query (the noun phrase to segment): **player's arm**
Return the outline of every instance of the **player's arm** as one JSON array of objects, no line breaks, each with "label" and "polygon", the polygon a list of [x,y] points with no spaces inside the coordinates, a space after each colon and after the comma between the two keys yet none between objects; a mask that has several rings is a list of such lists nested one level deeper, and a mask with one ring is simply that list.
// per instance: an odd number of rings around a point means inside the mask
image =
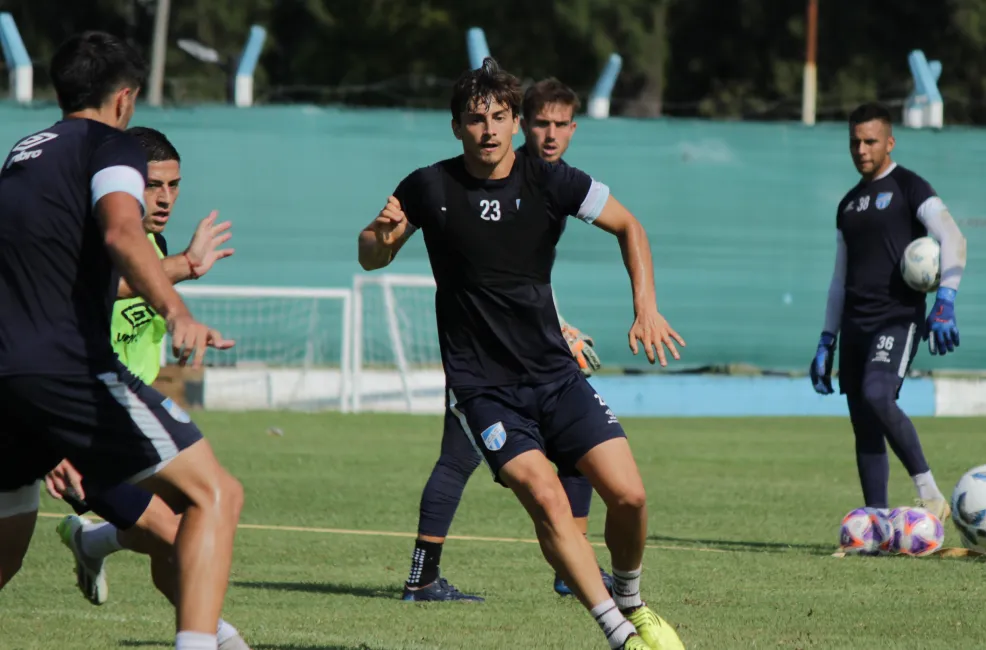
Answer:
[{"label": "player's arm", "polygon": [[[234,253],[234,248],[219,248],[231,238],[231,221],[226,221],[216,225],[215,221],[218,215],[218,211],[212,211],[209,216],[200,221],[187,249],[179,254],[166,257],[160,260],[165,273],[173,285],[191,279],[198,279],[207,273],[218,260],[228,257]],[[124,278],[121,278],[117,298],[124,299],[137,295]]]},{"label": "player's arm", "polygon": [[593,180],[590,188],[576,216],[616,236],[631,284],[635,317],[635,321],[629,333],[629,346],[635,355],[638,351],[637,340],[642,341],[647,358],[652,364],[657,359],[663,367],[667,365],[664,346],[670,351],[674,359],[681,359],[675,343],[684,346],[685,342],[671,327],[657,309],[657,304],[653,263],[649,241],[645,229],[636,217],[610,194],[608,188]]},{"label": "player's arm", "polygon": [[358,260],[363,270],[370,271],[388,266],[416,229],[409,223],[400,203],[395,197],[390,196],[387,203],[378,215],[360,234],[358,240]]},{"label": "player's arm", "polygon": [[[943,355],[959,346],[959,333],[955,317],[954,305],[962,275],[966,266],[967,252],[967,241],[943,201],[937,195],[932,195],[922,201],[916,211],[916,217],[926,228],[930,236],[940,243],[940,256],[941,280],[933,308],[927,319],[925,336],[928,340],[930,353]],[[931,191],[929,187],[917,192]]]},{"label": "player's arm", "polygon": [[358,260],[363,269],[369,271],[379,269],[389,265],[406,242],[421,224],[419,215],[423,212],[418,208],[422,201],[418,197],[423,194],[425,170],[419,169],[404,178],[375,219],[358,235]]},{"label": "player's arm", "polygon": [[840,329],[844,305],[848,256],[846,244],[841,229],[837,229],[835,264],[829,287],[822,332],[809,372],[813,387],[819,394],[827,395],[832,393],[831,376],[834,358],[836,340]]},{"label": "player's arm", "polygon": [[[158,260],[169,282],[173,285],[183,281],[197,277],[192,275],[192,268],[191,264],[183,254],[171,256]],[[121,278],[117,295],[117,299],[127,299],[140,295],[130,285],[125,278]]]}]

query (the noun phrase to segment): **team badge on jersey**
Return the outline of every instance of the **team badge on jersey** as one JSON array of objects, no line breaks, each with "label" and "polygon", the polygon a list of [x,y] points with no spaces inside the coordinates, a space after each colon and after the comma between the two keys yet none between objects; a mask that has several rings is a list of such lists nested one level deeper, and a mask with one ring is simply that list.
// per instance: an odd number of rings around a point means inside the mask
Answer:
[{"label": "team badge on jersey", "polygon": [[506,441],[506,432],[502,422],[498,422],[484,430],[481,434],[481,439],[488,450],[495,451],[501,450]]},{"label": "team badge on jersey", "polygon": [[878,210],[882,210],[889,206],[891,202],[893,194],[892,192],[882,192],[877,195],[875,202],[875,206]]},{"label": "team badge on jersey", "polygon": [[170,398],[165,398],[161,405],[169,414],[172,418],[178,422],[186,424],[191,422],[190,416]]}]

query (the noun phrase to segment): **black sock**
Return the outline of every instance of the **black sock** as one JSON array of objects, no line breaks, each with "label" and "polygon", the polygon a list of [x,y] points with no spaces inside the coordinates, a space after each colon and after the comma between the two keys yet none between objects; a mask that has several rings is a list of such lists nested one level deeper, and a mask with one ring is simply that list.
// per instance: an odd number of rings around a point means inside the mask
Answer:
[{"label": "black sock", "polygon": [[443,545],[439,543],[416,540],[415,548],[412,555],[412,562],[407,584],[413,587],[420,587],[429,585],[438,578],[440,561]]}]

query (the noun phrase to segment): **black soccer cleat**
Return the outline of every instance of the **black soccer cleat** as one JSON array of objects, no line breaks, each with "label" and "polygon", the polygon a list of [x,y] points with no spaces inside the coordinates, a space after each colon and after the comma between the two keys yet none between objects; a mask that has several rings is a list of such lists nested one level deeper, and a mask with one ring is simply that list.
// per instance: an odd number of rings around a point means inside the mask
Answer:
[{"label": "black soccer cleat", "polygon": [[426,586],[417,588],[411,588],[405,583],[402,599],[404,601],[427,602],[452,601],[485,602],[482,597],[463,593],[441,576],[437,580]]}]

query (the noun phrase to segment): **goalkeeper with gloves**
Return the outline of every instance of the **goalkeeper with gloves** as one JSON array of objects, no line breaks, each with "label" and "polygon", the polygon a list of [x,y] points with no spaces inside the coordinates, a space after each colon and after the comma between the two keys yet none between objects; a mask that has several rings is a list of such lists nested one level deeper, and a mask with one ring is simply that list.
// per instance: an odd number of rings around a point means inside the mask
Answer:
[{"label": "goalkeeper with gloves", "polygon": [[[918,348],[918,337],[927,339],[931,354],[945,355],[959,346],[959,334],[953,306],[966,261],[966,241],[942,200],[922,177],[894,163],[889,156],[894,146],[890,113],[878,104],[863,104],[849,116],[849,148],[861,180],[841,201],[837,210],[837,247],[835,268],[829,291],[824,328],[809,370],[814,391],[824,395],[833,393],[831,377],[837,335],[841,334],[839,345],[839,389],[846,397],[855,438],[856,460],[865,506],[888,510],[889,461],[887,443],[903,464],[915,486],[919,504],[943,521],[951,514],[948,501],[936,485],[913,423],[897,404],[900,388]],[[899,269],[900,256],[911,241],[928,234],[940,243],[941,284],[931,313],[925,318],[926,295],[907,287]]]},{"label": "goalkeeper with gloves", "polygon": [[[420,502],[418,532],[409,575],[404,587],[403,599],[409,601],[483,601],[479,596],[463,593],[441,576],[439,567],[444,542],[468,479],[481,462],[481,457],[446,404],[441,454],[424,488]],[[561,160],[576,129],[575,115],[579,108],[579,97],[569,88],[551,77],[532,85],[524,95],[521,123],[529,151],[552,163],[565,164]],[[559,476],[570,502],[575,521],[584,535],[587,531],[587,522],[593,491],[587,478],[579,476]],[[565,321],[559,313],[559,322],[564,336],[583,373],[588,376],[600,368],[600,361],[593,348],[593,340]],[[573,593],[557,574],[554,580],[554,591],[564,597]],[[612,577],[600,568],[604,584],[612,592]]]}]

